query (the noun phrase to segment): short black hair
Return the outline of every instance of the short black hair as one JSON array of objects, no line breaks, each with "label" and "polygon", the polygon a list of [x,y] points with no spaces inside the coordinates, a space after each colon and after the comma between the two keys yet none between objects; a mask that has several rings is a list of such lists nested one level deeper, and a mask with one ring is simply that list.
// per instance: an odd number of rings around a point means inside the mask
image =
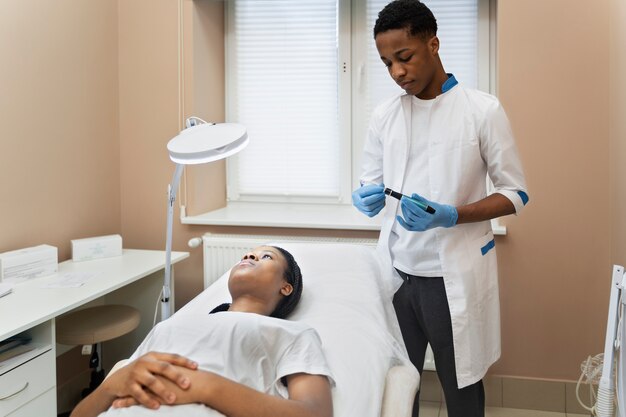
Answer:
[{"label": "short black hair", "polygon": [[[303,286],[301,270],[291,253],[281,247],[271,246],[281,252],[287,263],[287,267],[285,270],[283,277],[288,283],[292,285],[293,289],[290,295],[286,296],[279,302],[274,310],[270,315],[272,317],[284,319],[293,311],[300,300]],[[231,303],[224,303],[219,305],[209,312],[211,314],[229,310]]]},{"label": "short black hair", "polygon": [[380,33],[395,29],[406,29],[411,36],[426,37],[436,36],[437,32],[437,22],[432,12],[425,4],[418,0],[394,0],[383,8],[379,13],[373,29],[374,39]]},{"label": "short black hair", "polygon": [[291,253],[281,247],[273,246],[273,247],[281,252],[287,263],[287,268],[285,269],[284,278],[288,283],[292,285],[293,289],[290,295],[284,297],[278,304],[275,309],[270,315],[271,317],[282,318],[286,318],[293,311],[300,300],[303,286],[301,270]]}]

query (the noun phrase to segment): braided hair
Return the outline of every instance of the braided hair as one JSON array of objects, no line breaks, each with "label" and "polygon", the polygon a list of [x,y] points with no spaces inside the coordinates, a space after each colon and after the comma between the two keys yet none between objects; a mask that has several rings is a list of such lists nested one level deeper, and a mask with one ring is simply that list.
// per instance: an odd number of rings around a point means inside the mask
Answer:
[{"label": "braided hair", "polygon": [[287,262],[287,268],[285,269],[284,278],[293,288],[292,292],[288,296],[284,296],[270,315],[272,317],[281,318],[285,318],[294,310],[300,299],[303,287],[301,270],[291,253],[281,247],[273,246],[273,247],[281,252]]},{"label": "braided hair", "polygon": [[374,38],[380,33],[395,29],[408,29],[411,36],[429,37],[437,35],[437,22],[432,12],[425,4],[418,0],[395,0],[385,6],[379,13],[373,30]]},{"label": "braided hair", "polygon": [[[300,299],[303,287],[301,270],[291,253],[281,247],[273,246],[272,247],[280,251],[287,263],[287,267],[285,270],[283,277],[293,288],[292,292],[288,296],[284,296],[279,302],[274,310],[270,315],[272,317],[284,319],[294,310]],[[231,303],[223,303],[211,310],[210,314],[229,310]]]}]

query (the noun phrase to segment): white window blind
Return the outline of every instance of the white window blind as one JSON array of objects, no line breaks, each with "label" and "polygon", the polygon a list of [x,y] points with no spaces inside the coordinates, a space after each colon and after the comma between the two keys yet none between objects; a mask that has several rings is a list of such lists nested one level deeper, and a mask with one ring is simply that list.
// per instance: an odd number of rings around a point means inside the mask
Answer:
[{"label": "white window blind", "polygon": [[229,80],[228,93],[230,100],[228,118],[247,126],[250,144],[229,167],[229,198],[238,199],[247,196],[308,196],[337,197],[340,191],[340,161],[341,145],[339,135],[338,104],[338,59],[337,0],[236,0],[228,2],[228,34],[229,60],[227,69]]}]

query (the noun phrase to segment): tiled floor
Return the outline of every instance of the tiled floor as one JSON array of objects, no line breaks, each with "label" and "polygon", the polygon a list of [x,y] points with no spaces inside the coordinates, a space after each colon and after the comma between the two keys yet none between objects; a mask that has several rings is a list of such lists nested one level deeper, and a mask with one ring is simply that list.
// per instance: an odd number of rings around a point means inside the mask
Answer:
[{"label": "tiled floor", "polygon": [[[507,408],[487,407],[486,410],[485,417],[588,417],[588,415],[582,414],[576,414],[529,410]],[[442,406],[441,403],[421,401],[420,404],[420,417],[448,417],[447,410],[444,403]]]}]

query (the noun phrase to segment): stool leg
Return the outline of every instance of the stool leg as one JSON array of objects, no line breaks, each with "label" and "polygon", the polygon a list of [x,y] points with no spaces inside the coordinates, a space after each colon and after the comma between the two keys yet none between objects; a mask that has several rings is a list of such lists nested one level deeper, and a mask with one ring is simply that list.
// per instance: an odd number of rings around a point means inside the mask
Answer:
[{"label": "stool leg", "polygon": [[98,344],[94,344],[92,352],[90,359],[90,368],[92,369],[90,382],[89,387],[84,389],[82,392],[82,398],[84,398],[92,392],[101,384],[104,379],[104,370],[100,368],[100,359],[98,353]]},{"label": "stool leg", "polygon": [[99,344],[96,344],[92,345],[92,352],[89,363],[89,367],[92,368],[97,369],[99,366],[98,345]]}]

